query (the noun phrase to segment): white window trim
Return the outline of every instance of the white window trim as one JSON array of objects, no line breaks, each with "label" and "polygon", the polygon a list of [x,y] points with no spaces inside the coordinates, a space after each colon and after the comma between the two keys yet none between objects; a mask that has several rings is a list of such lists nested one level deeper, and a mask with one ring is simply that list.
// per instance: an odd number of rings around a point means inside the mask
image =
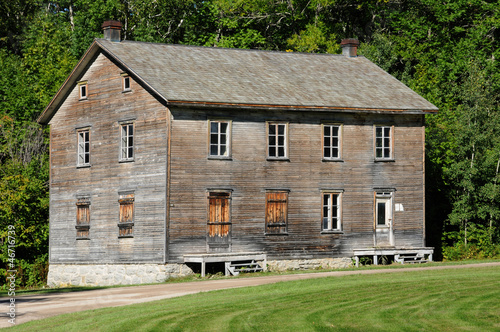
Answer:
[{"label": "white window trim", "polygon": [[[389,228],[390,224],[389,223],[394,221],[394,203],[393,205],[394,197],[393,190],[376,190],[375,193],[375,218],[374,222],[376,228]],[[385,219],[383,224],[378,224],[379,207],[379,203],[383,203],[381,202],[385,203]]]},{"label": "white window trim", "polygon": [[[92,164],[90,164],[91,160],[90,161],[91,153],[90,155],[91,146],[90,141],[91,143],[91,135],[90,128],[79,128],[81,129],[77,129],[77,166],[80,167],[88,167]],[[85,137],[83,137],[83,142],[81,140],[82,136],[83,133],[83,135],[88,132],[88,152],[85,148],[85,144],[87,141],[85,141]],[[89,160],[86,164],[85,159],[85,155],[88,155],[88,160]],[[83,162],[81,162],[82,157],[83,158]],[[82,143],[83,143],[83,147],[82,148]]]},{"label": "white window trim", "polygon": [[[122,92],[128,92],[132,91],[131,86],[131,79],[129,75],[125,73],[123,73],[121,74],[122,78]],[[128,89],[126,86],[126,81],[128,81]]]},{"label": "white window trim", "polygon": [[[373,128],[373,139],[374,157],[375,161],[394,161],[394,125],[386,125],[376,124]],[[387,147],[384,144],[384,137],[385,139],[384,129],[388,129],[390,130],[389,133],[390,134],[389,141],[389,157],[384,157],[384,151]],[[377,128],[382,128],[382,147],[377,147]],[[382,149],[382,157],[377,157],[377,149]]]},{"label": "white window trim", "polygon": [[[342,149],[343,143],[343,124],[339,123],[323,123],[321,127],[321,131],[322,153],[322,159],[325,161],[342,161],[343,147]],[[338,156],[336,157],[325,157],[325,137],[324,130],[325,132],[325,127],[338,127],[338,147],[337,145],[338,152]],[[329,148],[331,149],[333,146],[330,141],[330,145]],[[331,139],[332,135],[330,135]]]},{"label": "white window trim", "polygon": [[78,87],[79,95],[79,100],[84,100],[88,99],[89,92],[88,89],[88,82],[86,81],[81,81],[77,83]]},{"label": "white window trim", "polygon": [[[328,234],[343,233],[342,207],[343,195],[343,190],[324,190],[321,194],[321,234]],[[331,199],[334,194],[337,198],[337,203],[336,207],[337,211],[337,228],[333,228],[332,225],[333,223],[331,209],[333,208]],[[325,210],[324,197],[329,194],[328,209],[328,215],[326,216],[328,219],[328,224],[329,228],[324,228],[324,217],[325,219],[324,208]]]},{"label": "white window trim", "polygon": [[[266,150],[267,160],[289,160],[289,122],[269,121],[266,124]],[[270,137],[270,126],[279,126],[284,125],[284,142],[283,146],[278,144],[278,138],[279,134],[276,130],[276,138],[275,145],[271,146],[269,143]],[[279,147],[284,147],[284,156],[277,156]],[[275,146],[276,152],[276,156],[270,156],[270,148]]]},{"label": "white window trim", "polygon": [[[231,150],[232,144],[232,121],[230,120],[217,119],[213,119],[208,121],[208,159],[231,159],[232,154]],[[211,132],[212,123],[218,123],[218,130],[217,134],[218,138],[217,147],[217,154],[211,154],[212,143],[211,139],[212,131]],[[221,123],[226,123],[227,125],[226,134],[226,150],[224,154],[220,154],[220,150],[222,145],[220,143],[220,139],[221,135],[220,126]]]},{"label": "white window trim", "polygon": [[[133,121],[127,121],[119,123],[120,136],[119,151],[119,161],[124,162],[135,161],[135,142],[136,144],[135,135],[136,137],[135,122]],[[132,136],[132,142],[133,140],[132,149],[132,156],[130,156],[130,152],[129,139],[130,136]],[[129,126],[132,125],[133,131],[132,135],[129,135]],[[124,137],[124,127],[127,127],[126,131],[126,135]]]}]

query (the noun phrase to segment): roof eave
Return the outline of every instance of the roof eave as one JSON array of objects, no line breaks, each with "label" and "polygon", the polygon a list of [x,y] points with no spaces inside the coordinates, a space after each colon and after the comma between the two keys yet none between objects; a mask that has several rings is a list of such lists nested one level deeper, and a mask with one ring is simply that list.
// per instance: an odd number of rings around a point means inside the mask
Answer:
[{"label": "roof eave", "polygon": [[432,114],[438,112],[438,108],[414,109],[381,108],[350,107],[340,106],[330,106],[286,105],[260,104],[245,104],[239,103],[219,102],[197,101],[168,100],[167,106],[182,107],[218,108],[227,109],[249,109],[272,110],[303,111],[328,111],[364,113],[389,113],[402,114],[400,113],[409,114]]}]

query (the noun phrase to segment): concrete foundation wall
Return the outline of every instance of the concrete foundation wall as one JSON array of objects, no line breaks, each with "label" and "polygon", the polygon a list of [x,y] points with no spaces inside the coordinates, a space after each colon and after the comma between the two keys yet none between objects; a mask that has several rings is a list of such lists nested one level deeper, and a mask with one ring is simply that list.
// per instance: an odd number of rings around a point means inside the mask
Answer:
[{"label": "concrete foundation wall", "polygon": [[[80,286],[97,286],[126,285],[156,283],[163,282],[170,278],[180,277],[194,274],[193,270],[185,264],[90,264],[86,265],[72,264],[51,264],[49,267],[48,279],[47,283],[51,287]],[[353,265],[351,258],[327,258],[325,259],[293,260],[275,260],[267,261],[268,271],[305,270],[312,269],[327,269],[346,268]]]}]

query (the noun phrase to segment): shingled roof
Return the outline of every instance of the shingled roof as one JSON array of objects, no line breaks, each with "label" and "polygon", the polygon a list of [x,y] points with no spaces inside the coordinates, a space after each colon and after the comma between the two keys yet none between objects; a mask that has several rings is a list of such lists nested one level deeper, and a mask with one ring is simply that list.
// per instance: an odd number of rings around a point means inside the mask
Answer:
[{"label": "shingled roof", "polygon": [[340,55],[300,53],[202,47],[126,41],[114,42],[103,39],[96,39],[54,98],[39,118],[39,122],[48,123],[89,63],[98,52],[103,52],[121,65],[132,75],[146,86],[168,105],[196,105],[216,107],[267,108],[282,108],[296,110],[374,111],[420,113],[436,112],[437,108],[392,76],[364,57],[349,57]]}]

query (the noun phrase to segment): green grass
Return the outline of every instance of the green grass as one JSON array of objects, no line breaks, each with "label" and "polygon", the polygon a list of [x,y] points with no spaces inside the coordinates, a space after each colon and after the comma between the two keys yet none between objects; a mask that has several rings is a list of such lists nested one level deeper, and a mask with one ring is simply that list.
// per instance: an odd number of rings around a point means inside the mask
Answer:
[{"label": "green grass", "polygon": [[108,308],[58,316],[15,326],[12,330],[33,331],[43,330],[58,331],[279,331],[500,331],[500,266],[490,267],[438,270],[425,270],[410,272],[323,278],[280,283],[254,287],[210,292],[122,307]]}]

